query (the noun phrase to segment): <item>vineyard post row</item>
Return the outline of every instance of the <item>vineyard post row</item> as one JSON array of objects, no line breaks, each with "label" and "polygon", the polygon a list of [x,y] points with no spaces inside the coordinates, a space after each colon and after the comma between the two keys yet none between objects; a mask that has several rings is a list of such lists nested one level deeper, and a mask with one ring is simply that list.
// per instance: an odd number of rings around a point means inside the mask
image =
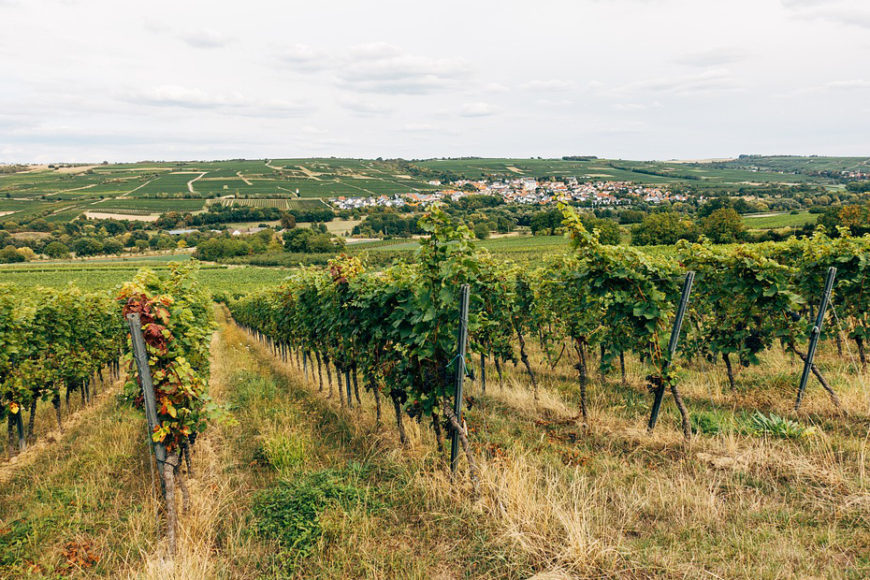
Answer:
[{"label": "vineyard post row", "polygon": [[[52,401],[58,431],[63,431],[61,396],[64,390],[68,411],[72,392],[79,391],[83,405],[90,402],[96,394],[97,382],[107,384],[106,369],[110,379],[120,379],[121,326],[115,316],[116,309],[107,292],[84,293],[73,287],[60,290],[37,288],[24,292],[14,286],[0,284],[0,419],[7,419],[9,457],[26,450],[28,444],[36,439],[36,415],[39,401]],[[23,413],[29,409],[29,420],[25,430]]]},{"label": "vineyard post row", "polygon": [[[589,349],[600,346],[602,374],[618,359],[624,372],[624,354],[631,351],[652,371],[646,379],[655,396],[648,427],[654,427],[664,393],[670,388],[681,416],[684,437],[691,437],[691,423],[676,384],[679,373],[673,368],[679,339],[681,353],[689,360],[724,361],[732,391],[735,387],[734,356],[738,369],[759,363],[759,355],[778,344],[804,361],[838,406],[838,399],[811,358],[796,348],[810,330],[803,314],[816,296],[825,270],[834,262],[849,272],[840,282],[839,306],[846,314],[847,329],[860,347],[867,325],[868,239],[828,238],[823,235],[774,246],[719,248],[704,244],[679,244],[670,257],[654,257],[630,248],[601,245],[569,208],[564,208],[565,225],[573,240],[573,251],[531,271],[492,259],[486,252],[474,250],[465,227],[454,223],[436,207],[420,221],[428,236],[421,239],[415,262],[367,272],[358,258],[338,256],[324,269],[309,268],[296,271],[281,287],[226,301],[234,320],[286,359],[294,357],[308,379],[308,362],[316,358],[321,391],[323,387],[322,362],[332,391],[331,368],[335,367],[341,406],[353,406],[350,379],[361,369],[365,388],[374,394],[379,421],[381,393],[393,400],[400,440],[405,443],[402,414],[418,420],[430,417],[439,449],[444,425],[453,433],[462,419],[447,402],[456,400],[447,371],[457,351],[448,339],[459,330],[453,307],[463,284],[470,285],[469,351],[481,356],[481,369],[491,355],[501,376],[500,362],[521,360],[536,392],[537,383],[526,349],[526,334],[537,338],[550,366],[554,366],[569,347],[577,356],[581,423],[586,426]],[[690,321],[683,341],[680,336],[683,319]],[[676,279],[688,271],[681,291]],[[695,271],[702,282],[692,289]]]}]

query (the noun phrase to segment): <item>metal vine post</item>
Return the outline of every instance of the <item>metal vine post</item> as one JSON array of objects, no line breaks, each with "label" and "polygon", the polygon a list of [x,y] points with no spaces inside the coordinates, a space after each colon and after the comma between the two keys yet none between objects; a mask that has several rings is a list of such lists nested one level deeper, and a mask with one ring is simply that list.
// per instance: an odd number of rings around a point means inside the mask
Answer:
[{"label": "metal vine post", "polygon": [[661,385],[658,385],[654,393],[654,400],[648,425],[648,430],[652,431],[656,425],[666,387],[666,382],[664,378],[667,374],[671,361],[675,355],[681,330],[682,325],[688,305],[695,274],[694,270],[686,273],[682,289],[680,302],[674,322],[668,346],[668,358],[665,360],[662,371],[663,380]]},{"label": "metal vine post", "polygon": [[821,332],[823,326],[824,318],[833,288],[836,276],[837,269],[834,267],[830,267],[827,273],[825,286],[819,307],[815,324],[812,328],[808,350],[805,358],[803,370],[795,403],[794,410],[798,411],[800,407],[810,374],[813,369],[813,362]]},{"label": "metal vine post", "polygon": [[[464,376],[466,371],[465,365],[466,347],[468,335],[469,291],[469,284],[462,284],[460,291],[460,322],[457,335],[457,350],[455,374],[455,390],[454,411],[457,421],[461,424]],[[451,432],[451,472],[455,473],[458,462],[459,436],[455,428]]]}]

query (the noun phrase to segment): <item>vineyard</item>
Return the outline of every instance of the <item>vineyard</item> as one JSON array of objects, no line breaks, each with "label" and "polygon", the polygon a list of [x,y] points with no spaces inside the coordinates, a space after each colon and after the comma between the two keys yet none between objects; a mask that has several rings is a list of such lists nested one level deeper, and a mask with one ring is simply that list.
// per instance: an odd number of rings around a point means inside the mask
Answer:
[{"label": "vineyard", "polygon": [[[866,348],[870,335],[870,239],[824,236],[747,247],[681,243],[668,255],[600,244],[570,208],[562,207],[569,243],[564,254],[514,263],[473,245],[471,233],[437,208],[425,215],[415,260],[374,270],[361,257],[341,255],[324,267],[301,268],[244,288],[229,283],[214,287],[189,265],[139,272],[111,291],[4,286],[0,295],[0,411],[8,422],[7,453],[29,458],[0,495],[0,574],[167,577],[165,554],[174,554],[177,573],[192,577],[507,577],[676,576],[765,577],[794,576],[865,577],[869,567],[867,440],[870,417]],[[33,424],[41,400],[60,423],[64,397],[94,398],[96,388],[114,393],[93,403],[97,412],[52,449],[25,450],[40,434]],[[77,498],[40,503],[71,484]]]},{"label": "vineyard", "polygon": [[[650,392],[670,391],[679,410],[684,438],[691,438],[691,420],[679,392],[679,363],[723,361],[732,391],[736,390],[735,375],[740,369],[758,364],[760,355],[777,345],[807,364],[839,409],[839,398],[802,348],[817,323],[813,305],[823,293],[826,271],[835,266],[839,289],[831,304],[838,350],[843,351],[843,333],[855,343],[863,372],[867,368],[865,344],[870,336],[870,244],[846,237],[833,240],[822,235],[784,245],[722,251],[709,246],[682,244],[673,258],[652,258],[632,249],[601,245],[569,207],[562,207],[575,250],[533,271],[496,261],[472,247],[468,230],[451,226],[446,215],[434,210],[420,223],[431,235],[420,245],[416,263],[367,273],[358,257],[344,257],[331,261],[328,271],[307,270],[290,278],[281,288],[251,295],[229,305],[235,320],[264,337],[286,358],[288,349],[301,354],[306,365],[316,362],[319,387],[323,389],[323,367],[331,386],[331,366],[335,366],[340,400],[352,408],[351,375],[358,403],[357,373],[362,373],[364,388],[374,394],[380,421],[382,393],[394,407],[400,439],[405,442],[401,409],[412,417],[429,417],[440,447],[442,422],[461,432],[458,418],[451,412],[450,366],[472,364],[456,358],[460,286],[470,284],[472,299],[468,323],[469,351],[478,357],[484,393],[487,359],[491,361],[500,378],[504,364],[522,362],[535,395],[538,386],[526,344],[534,338],[552,368],[561,358],[572,359],[577,372],[580,426],[588,428],[587,390],[595,356],[602,377],[617,366],[625,383],[625,356],[633,356],[645,365]],[[686,269],[696,279],[681,349],[676,349],[681,327],[672,325]],[[340,377],[346,377],[347,388],[342,390]],[[686,300],[691,290],[683,285]]]},{"label": "vineyard", "polygon": [[[114,304],[107,293],[82,293],[72,288],[62,291],[42,289],[17,292],[14,287],[0,285],[0,416],[7,421],[8,451],[10,455],[25,449],[28,441],[33,441],[37,405],[39,401],[50,402],[54,410],[58,429],[62,429],[62,394],[68,407],[71,395],[78,391],[83,404],[92,397],[94,384],[105,381],[105,373],[118,377],[118,361],[122,351],[123,327],[115,312]],[[29,418],[25,429],[24,411],[29,409]]]}]

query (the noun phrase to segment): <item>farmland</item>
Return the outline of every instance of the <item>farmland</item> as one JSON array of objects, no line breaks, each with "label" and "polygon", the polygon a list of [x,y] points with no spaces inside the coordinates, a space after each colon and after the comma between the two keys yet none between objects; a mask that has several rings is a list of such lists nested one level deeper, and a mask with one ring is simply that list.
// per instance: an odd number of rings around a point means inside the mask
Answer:
[{"label": "farmland", "polygon": [[747,228],[752,229],[772,229],[790,227],[799,227],[816,222],[817,215],[811,214],[807,212],[799,212],[792,214],[786,213],[762,215],[755,216],[751,215],[744,216],[744,222]]},{"label": "farmland", "polygon": [[[22,266],[0,266],[0,282],[14,284],[22,288],[43,287],[63,289],[71,283],[85,290],[103,290],[112,288],[125,281],[130,279],[142,268],[149,268],[161,273],[166,273],[168,263],[186,260],[187,256],[168,255],[152,257],[148,259],[134,258],[124,262],[116,259],[106,260],[92,260],[77,263],[65,262],[37,264]],[[279,268],[205,266],[200,270],[199,277],[201,282],[214,292],[245,292],[280,283],[288,274],[287,270]]]},{"label": "farmland", "polygon": [[867,158],[745,157],[727,161],[682,163],[596,159],[439,159],[410,161],[327,158],[311,158],[186,162],[154,162],[69,166],[34,166],[23,172],[0,174],[0,212],[6,220],[42,216],[53,222],[67,221],[103,205],[109,213],[158,214],[167,211],[200,211],[205,201],[223,197],[256,207],[280,207],[282,199],[290,209],[332,197],[373,197],[403,193],[427,193],[439,188],[428,182],[449,179],[494,179],[572,177],[582,181],[625,181],[649,185],[685,185],[701,189],[750,190],[771,185],[808,186],[835,190],[843,187],[836,174],[843,171],[867,171]]}]

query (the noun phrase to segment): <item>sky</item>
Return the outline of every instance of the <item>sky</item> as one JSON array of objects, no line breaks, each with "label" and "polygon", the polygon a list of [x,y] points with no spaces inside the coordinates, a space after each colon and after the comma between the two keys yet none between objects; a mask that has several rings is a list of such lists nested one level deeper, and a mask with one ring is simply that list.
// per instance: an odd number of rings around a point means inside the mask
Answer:
[{"label": "sky", "polygon": [[583,155],[629,159],[698,159],[753,154],[870,155],[870,0],[443,0],[423,3],[404,0],[234,1],[0,0],[0,162],[75,162],[336,156],[425,158],[459,156],[512,157]]}]

